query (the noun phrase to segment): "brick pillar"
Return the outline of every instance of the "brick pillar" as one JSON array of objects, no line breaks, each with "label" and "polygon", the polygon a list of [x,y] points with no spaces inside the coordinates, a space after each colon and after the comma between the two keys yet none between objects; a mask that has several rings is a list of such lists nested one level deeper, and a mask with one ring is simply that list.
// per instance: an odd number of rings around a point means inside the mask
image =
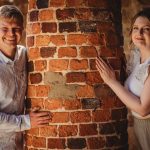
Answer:
[{"label": "brick pillar", "polygon": [[121,29],[120,0],[38,0],[29,0],[27,27],[27,43],[29,60],[28,93],[27,105],[29,110],[35,106],[40,106],[42,110],[51,111],[54,116],[49,126],[42,128],[37,128],[26,132],[26,149],[101,149],[106,150],[111,149],[116,150],[123,149],[127,149],[127,129],[126,110],[123,104],[118,99],[108,86],[104,84],[95,66],[95,58],[100,55],[107,59],[114,69],[119,78],[121,66],[121,60],[120,58],[123,52],[122,47]]}]

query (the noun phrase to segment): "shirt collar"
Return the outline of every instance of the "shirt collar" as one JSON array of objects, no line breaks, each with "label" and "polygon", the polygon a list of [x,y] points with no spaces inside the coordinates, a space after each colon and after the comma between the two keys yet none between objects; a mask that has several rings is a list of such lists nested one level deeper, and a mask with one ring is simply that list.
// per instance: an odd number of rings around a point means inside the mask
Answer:
[{"label": "shirt collar", "polygon": [[0,51],[0,62],[10,63],[15,62],[18,58],[18,49],[17,47],[15,55],[14,60],[12,60],[6,56]]}]

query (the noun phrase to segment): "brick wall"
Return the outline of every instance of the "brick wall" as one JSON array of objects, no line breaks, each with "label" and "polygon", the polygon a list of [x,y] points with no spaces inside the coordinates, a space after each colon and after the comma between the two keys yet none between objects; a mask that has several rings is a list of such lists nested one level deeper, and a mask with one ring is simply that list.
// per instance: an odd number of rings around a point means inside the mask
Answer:
[{"label": "brick wall", "polygon": [[104,84],[95,66],[95,58],[100,55],[109,61],[113,68],[114,68],[119,80],[120,70],[122,67],[122,63],[121,59],[123,51],[122,49],[121,24],[121,11],[120,0],[57,0],[29,0],[28,4],[27,27],[27,42],[29,62],[28,67],[29,72],[28,79],[28,84],[27,105],[29,110],[35,106],[40,106],[42,110],[51,111],[54,116],[49,126],[42,128],[37,128],[26,132],[26,149],[99,149],[112,150],[127,149],[127,122],[126,117],[127,111],[123,104],[118,99],[108,86]]}]

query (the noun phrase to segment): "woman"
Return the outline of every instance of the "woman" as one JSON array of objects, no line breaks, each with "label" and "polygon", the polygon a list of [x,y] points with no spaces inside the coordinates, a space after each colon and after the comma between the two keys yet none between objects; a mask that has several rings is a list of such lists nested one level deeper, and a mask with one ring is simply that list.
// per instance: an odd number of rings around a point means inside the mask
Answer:
[{"label": "woman", "polygon": [[150,148],[150,9],[145,9],[136,14],[132,22],[130,36],[131,34],[131,41],[140,52],[140,58],[137,62],[128,78],[127,79],[125,83],[125,87],[121,85],[121,84],[116,78],[114,70],[108,65],[100,58],[97,58],[96,62],[96,66],[101,76],[104,81],[116,94],[120,99],[131,111],[134,117],[134,127],[135,133],[140,144],[142,150],[149,150]]}]

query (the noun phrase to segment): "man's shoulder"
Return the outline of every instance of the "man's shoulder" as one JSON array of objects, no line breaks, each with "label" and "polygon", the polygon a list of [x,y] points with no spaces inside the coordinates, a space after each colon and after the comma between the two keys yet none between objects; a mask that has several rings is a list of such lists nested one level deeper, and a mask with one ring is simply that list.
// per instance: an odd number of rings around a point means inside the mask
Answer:
[{"label": "man's shoulder", "polygon": [[27,48],[25,46],[21,45],[17,45],[17,49],[23,51],[27,51]]}]

